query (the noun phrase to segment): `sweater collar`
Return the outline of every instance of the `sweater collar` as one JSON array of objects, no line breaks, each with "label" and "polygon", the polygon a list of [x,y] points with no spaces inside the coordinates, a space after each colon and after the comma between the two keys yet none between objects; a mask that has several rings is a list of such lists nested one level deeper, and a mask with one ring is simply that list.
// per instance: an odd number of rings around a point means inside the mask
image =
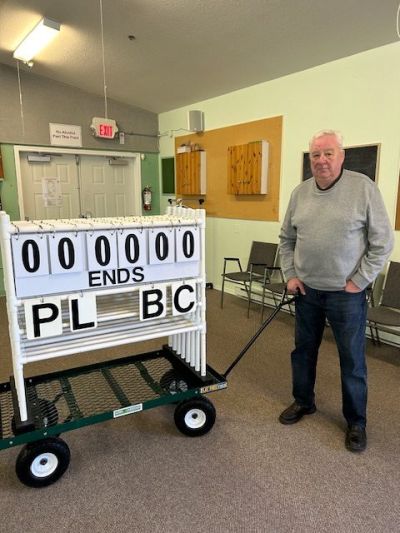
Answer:
[{"label": "sweater collar", "polygon": [[339,181],[342,176],[343,172],[343,167],[342,165],[341,171],[338,177],[326,188],[321,188],[318,184],[316,180],[315,181],[316,186],[319,191],[324,192],[329,190]]}]

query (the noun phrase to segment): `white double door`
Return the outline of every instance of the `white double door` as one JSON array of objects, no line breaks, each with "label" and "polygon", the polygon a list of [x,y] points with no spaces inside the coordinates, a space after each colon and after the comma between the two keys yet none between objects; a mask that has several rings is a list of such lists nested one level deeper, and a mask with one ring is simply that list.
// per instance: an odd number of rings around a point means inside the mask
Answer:
[{"label": "white double door", "polygon": [[[21,193],[20,206],[24,218],[33,220],[88,217],[109,217],[141,215],[140,187],[140,166],[134,157],[126,157],[122,158],[98,155],[63,153],[47,153],[38,157],[32,152],[19,151]],[[49,159],[44,162],[43,157]],[[54,188],[50,192],[50,186]]]}]

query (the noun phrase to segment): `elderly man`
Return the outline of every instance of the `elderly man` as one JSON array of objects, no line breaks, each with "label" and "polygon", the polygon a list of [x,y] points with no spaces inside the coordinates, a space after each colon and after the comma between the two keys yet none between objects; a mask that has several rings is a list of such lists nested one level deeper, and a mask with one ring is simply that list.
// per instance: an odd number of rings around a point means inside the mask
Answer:
[{"label": "elderly man", "polygon": [[294,403],[282,412],[279,419],[282,424],[292,424],[316,411],[314,390],[318,352],[327,318],[333,331],[340,359],[343,415],[347,423],[345,443],[347,449],[354,452],[363,451],[366,447],[367,372],[365,358],[365,336],[367,304],[365,290],[383,268],[392,250],[393,244],[393,232],[379,191],[373,181],[364,175],[343,169],[344,153],[341,134],[329,129],[318,133],[310,140],[310,160],[313,177],[300,184],[292,193],[280,235],[280,248],[281,264],[287,283],[288,293],[298,293],[296,303],[295,350],[291,353]]}]

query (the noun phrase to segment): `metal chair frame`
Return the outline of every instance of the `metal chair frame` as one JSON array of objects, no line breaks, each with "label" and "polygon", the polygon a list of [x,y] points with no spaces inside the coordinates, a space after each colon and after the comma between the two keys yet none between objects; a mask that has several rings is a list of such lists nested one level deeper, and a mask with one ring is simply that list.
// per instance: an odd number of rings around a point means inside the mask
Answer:
[{"label": "metal chair frame", "polygon": [[[251,302],[252,289],[252,285],[254,281],[258,283],[262,286],[261,313],[261,321],[263,320],[263,316],[265,304],[265,295],[266,291],[271,292],[274,303],[276,307],[281,304],[285,294],[286,285],[281,268],[277,266],[270,267],[265,265],[264,271],[264,275],[262,279],[256,279],[254,280],[251,276],[250,283],[248,299],[248,316]],[[271,275],[279,270],[281,282],[273,283],[271,281]],[[279,299],[277,299],[277,294],[281,295]],[[292,314],[292,311],[289,305],[290,314]]]},{"label": "metal chair frame", "polygon": [[[249,316],[249,312],[251,297],[250,287],[252,282],[256,280],[262,282],[269,278],[269,270],[273,270],[279,268],[274,266],[276,260],[278,245],[274,243],[270,243],[257,241],[253,241],[250,252],[247,268],[244,272],[239,257],[225,257],[222,278],[221,300],[220,305],[223,309],[224,290],[226,281],[236,284],[244,286],[248,300],[248,305],[247,316]],[[230,262],[236,262],[240,270],[227,272],[227,267]]]},{"label": "metal chair frame", "polygon": [[368,310],[367,317],[367,323],[370,329],[371,339],[374,344],[381,344],[379,333],[380,327],[400,327],[400,262],[390,261],[385,278],[380,300],[378,306],[374,306],[373,293],[372,289],[370,301],[372,305]]}]

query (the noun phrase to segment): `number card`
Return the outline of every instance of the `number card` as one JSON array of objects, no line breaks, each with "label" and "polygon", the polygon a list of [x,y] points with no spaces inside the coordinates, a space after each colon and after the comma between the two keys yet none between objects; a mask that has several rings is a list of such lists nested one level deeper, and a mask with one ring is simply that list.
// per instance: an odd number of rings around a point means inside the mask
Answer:
[{"label": "number card", "polygon": [[139,288],[139,315],[140,321],[158,318],[166,316],[167,306],[167,286],[163,284],[155,285]]},{"label": "number card", "polygon": [[46,237],[42,235],[33,234],[28,236],[13,236],[11,241],[12,245],[15,278],[47,275],[49,272],[49,266],[47,248],[47,241]]},{"label": "number card", "polygon": [[80,291],[122,288],[137,284],[148,284],[187,280],[202,276],[202,224],[196,224],[196,218],[186,222],[178,218],[171,218],[170,222],[164,219],[161,224],[156,220],[144,221],[139,225],[135,219],[134,224],[118,219],[93,219],[91,223],[60,221],[44,222],[45,228],[37,224],[42,229],[28,234],[26,224],[21,224],[22,232],[17,225],[18,233],[10,232],[13,269],[16,294],[18,298],[33,298],[61,294],[72,294]]},{"label": "number card", "polygon": [[193,282],[178,282],[171,284],[172,298],[172,310],[173,316],[175,316],[195,311],[196,307],[196,284]]},{"label": "number card", "polygon": [[135,266],[142,266],[147,264],[147,231],[139,230],[124,230],[118,232],[117,236],[118,244],[118,259],[120,268]]},{"label": "number card", "polygon": [[71,331],[76,331],[86,329],[92,329],[97,327],[97,316],[96,295],[89,293],[84,293],[80,295],[69,296],[70,325]]},{"label": "number card", "polygon": [[173,263],[175,260],[175,232],[169,228],[162,228],[158,229],[153,229],[149,231],[149,264],[156,264]]},{"label": "number card", "polygon": [[45,298],[47,299],[40,298],[29,300],[24,303],[25,318],[27,337],[29,340],[60,335],[62,334],[62,323],[61,298],[57,297]]},{"label": "number card", "polygon": [[61,274],[85,271],[83,242],[82,237],[82,233],[74,232],[67,232],[65,233],[55,233],[49,236],[48,238],[50,253],[51,270],[52,274]]},{"label": "number card", "polygon": [[198,261],[200,258],[200,244],[199,231],[197,227],[192,227],[185,229],[184,227],[176,230],[175,238],[176,238],[176,262],[191,261]]},{"label": "number card", "polygon": [[91,232],[88,232],[86,237],[87,245],[87,254],[89,271],[105,270],[118,268],[117,240],[115,231],[95,231]]}]

